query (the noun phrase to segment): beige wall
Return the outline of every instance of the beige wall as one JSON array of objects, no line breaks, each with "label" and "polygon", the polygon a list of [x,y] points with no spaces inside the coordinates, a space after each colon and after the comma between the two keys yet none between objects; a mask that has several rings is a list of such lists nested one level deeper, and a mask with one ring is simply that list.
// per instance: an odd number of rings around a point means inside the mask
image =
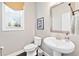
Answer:
[{"label": "beige wall", "polygon": [[38,17],[39,18],[44,17],[44,30],[37,30],[37,25],[36,27],[36,31],[35,29],[36,34],[35,35],[43,37],[49,36],[50,32],[50,20],[49,13],[50,15],[49,10],[49,4],[47,3],[43,3],[40,2],[36,3],[36,22]]},{"label": "beige wall", "polygon": [[[24,31],[11,31],[5,32],[1,30],[2,29],[1,25],[2,27],[1,22],[2,24],[2,20],[1,15],[2,17],[1,11],[2,11],[0,7],[0,45],[0,46],[4,46],[3,54],[6,55],[8,55],[9,54],[20,50],[23,49],[24,46],[29,43],[33,41],[34,34],[34,30],[35,26],[34,28],[35,23],[34,25],[35,19],[35,4],[33,3],[27,3],[29,2],[25,3],[25,11],[24,18],[25,16],[24,23]],[[1,7],[1,2],[0,5]]]},{"label": "beige wall", "polygon": [[[49,36],[54,36],[60,38],[64,38],[64,35],[60,33],[61,34],[57,33],[50,32],[50,27],[51,23],[50,18],[50,3],[45,2],[43,3],[37,3],[37,7],[36,5],[37,9],[36,7],[37,11],[37,17],[36,15],[37,18],[44,17],[45,18],[44,21],[45,22],[44,25],[45,26],[44,30],[36,30],[35,35],[37,35],[43,37],[43,38]],[[79,35],[70,35],[70,40],[72,40],[76,46],[75,51],[73,53],[69,54],[66,55],[75,55],[75,56],[79,55]],[[48,54],[52,55],[52,50],[49,48],[43,43],[42,44],[42,49],[48,53]],[[73,2],[73,4],[74,4],[74,3]],[[73,7],[74,9],[74,6]],[[63,9],[62,8],[62,10],[63,10]]]}]

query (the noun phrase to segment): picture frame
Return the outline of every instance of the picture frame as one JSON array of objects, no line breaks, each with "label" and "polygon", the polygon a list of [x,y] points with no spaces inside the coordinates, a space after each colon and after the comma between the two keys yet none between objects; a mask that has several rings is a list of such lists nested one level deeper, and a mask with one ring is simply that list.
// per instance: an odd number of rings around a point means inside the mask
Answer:
[{"label": "picture frame", "polygon": [[24,30],[24,8],[23,10],[19,10],[18,12],[15,10],[14,10],[6,5],[7,4],[2,3],[2,31],[13,31]]},{"label": "picture frame", "polygon": [[38,18],[37,21],[37,30],[44,30],[44,17],[40,17],[42,18]]}]

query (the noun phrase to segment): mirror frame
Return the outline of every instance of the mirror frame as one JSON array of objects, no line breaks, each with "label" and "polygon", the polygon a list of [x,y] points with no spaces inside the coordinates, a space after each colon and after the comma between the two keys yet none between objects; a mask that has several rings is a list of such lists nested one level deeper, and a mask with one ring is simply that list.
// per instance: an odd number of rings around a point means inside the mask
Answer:
[{"label": "mirror frame", "polygon": [[50,28],[50,32],[59,33],[71,33],[69,31],[65,31],[53,30],[52,27],[52,20],[53,22],[52,17],[52,8],[56,8],[55,7],[64,3],[66,2],[62,2],[60,3],[50,7],[50,24],[51,22],[50,26],[51,24]]}]

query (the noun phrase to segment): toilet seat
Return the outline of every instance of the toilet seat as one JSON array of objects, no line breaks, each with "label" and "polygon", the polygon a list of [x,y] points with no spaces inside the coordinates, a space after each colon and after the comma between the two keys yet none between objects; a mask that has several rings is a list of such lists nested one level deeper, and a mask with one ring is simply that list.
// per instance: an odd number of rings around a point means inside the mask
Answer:
[{"label": "toilet seat", "polygon": [[24,47],[24,49],[26,52],[33,51],[36,49],[37,45],[33,44],[28,44],[28,45]]}]

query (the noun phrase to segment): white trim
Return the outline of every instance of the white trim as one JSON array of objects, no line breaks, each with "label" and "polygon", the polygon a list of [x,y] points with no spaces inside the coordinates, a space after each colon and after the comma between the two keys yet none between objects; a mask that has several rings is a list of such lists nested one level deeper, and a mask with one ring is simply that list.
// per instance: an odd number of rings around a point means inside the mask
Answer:
[{"label": "white trim", "polygon": [[24,49],[22,49],[22,50],[14,52],[14,53],[7,55],[8,56],[16,56],[24,52]]},{"label": "white trim", "polygon": [[[19,51],[17,51],[8,55],[5,56],[16,56],[24,52],[24,49],[23,49]],[[50,55],[40,48],[43,52],[45,56],[50,56]]]},{"label": "white trim", "polygon": [[49,54],[44,51],[44,55],[47,56],[51,56]]},{"label": "white trim", "polygon": [[39,52],[37,53],[44,52],[42,53],[46,56],[50,56],[50,55],[40,48],[39,47]]}]

